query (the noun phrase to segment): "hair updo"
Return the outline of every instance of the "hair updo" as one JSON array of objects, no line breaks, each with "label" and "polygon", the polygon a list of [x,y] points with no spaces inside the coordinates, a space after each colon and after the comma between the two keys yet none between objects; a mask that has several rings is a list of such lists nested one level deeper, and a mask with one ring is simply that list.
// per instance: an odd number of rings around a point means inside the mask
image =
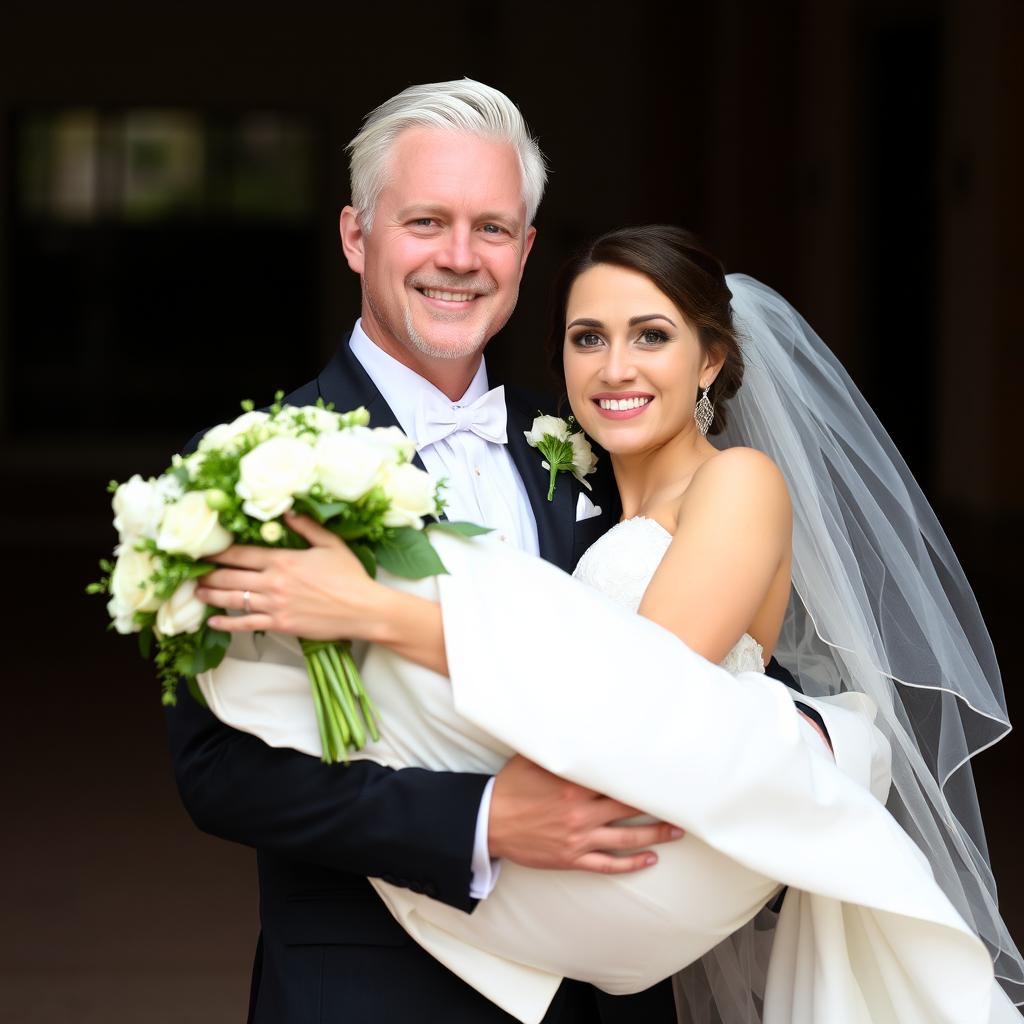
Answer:
[{"label": "hair updo", "polygon": [[616,230],[602,235],[579,250],[560,270],[555,283],[548,343],[552,369],[564,385],[562,358],[568,297],[574,282],[583,272],[597,265],[617,266],[643,274],[681,311],[695,331],[704,351],[725,356],[722,365],[707,395],[714,404],[714,416],[708,434],[718,434],[727,423],[725,404],[737,391],[742,383],[744,364],[733,322],[730,291],[726,283],[723,265],[689,231],[669,225],[649,225]]}]

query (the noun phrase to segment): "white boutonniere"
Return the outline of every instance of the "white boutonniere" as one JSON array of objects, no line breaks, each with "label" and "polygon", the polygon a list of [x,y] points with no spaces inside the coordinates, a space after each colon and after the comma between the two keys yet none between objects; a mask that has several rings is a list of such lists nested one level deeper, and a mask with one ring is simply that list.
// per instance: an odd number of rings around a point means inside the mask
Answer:
[{"label": "white boutonniere", "polygon": [[576,423],[573,417],[566,419],[541,414],[534,419],[531,430],[523,432],[528,443],[539,450],[545,457],[541,465],[550,472],[550,483],[547,498],[552,502],[558,472],[571,472],[588,491],[592,486],[584,478],[596,470],[597,459],[588,440],[581,430],[574,430]]}]

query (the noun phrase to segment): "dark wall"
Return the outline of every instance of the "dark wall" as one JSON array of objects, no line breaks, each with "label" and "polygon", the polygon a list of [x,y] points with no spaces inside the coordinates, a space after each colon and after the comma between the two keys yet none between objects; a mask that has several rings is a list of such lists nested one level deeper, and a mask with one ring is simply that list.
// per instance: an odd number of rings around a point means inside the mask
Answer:
[{"label": "dark wall", "polygon": [[[788,296],[835,349],[891,431],[945,523],[986,614],[1003,667],[1011,714],[1018,714],[1013,583],[1019,577],[1024,486],[1015,440],[1024,338],[1014,302],[1020,270],[1024,9],[1012,0],[755,2],[532,5],[458,2],[439,10],[410,5],[7,4],[0,19],[0,465],[9,499],[0,510],[13,664],[5,691],[12,821],[2,857],[8,925],[0,938],[0,1020],[239,1020],[256,924],[251,854],[197,834],[177,804],[164,747],[156,684],[127,642],[104,635],[103,607],[80,592],[112,542],[105,481],[157,470],[192,432],[230,414],[243,396],[262,401],[313,376],[358,311],[358,287],[336,245],[336,215],[348,198],[344,146],[370,108],[410,83],[468,76],[495,84],[519,102],[553,168],[517,312],[487,354],[493,375],[543,385],[541,345],[548,282],[571,246],[590,234],[624,224],[666,220],[696,229],[731,268],[756,275]],[[1022,755],[1013,737],[975,762],[1003,906],[1018,939],[1024,932],[1024,892],[1016,871],[1021,848],[1013,786]],[[47,124],[77,111],[96,132],[103,211],[57,215],[45,189]],[[161,213],[146,205],[148,164],[145,136],[148,113],[181,117],[183,139],[204,139],[203,173]],[[142,139],[130,169],[121,144]],[[288,158],[261,162],[279,141]]]}]

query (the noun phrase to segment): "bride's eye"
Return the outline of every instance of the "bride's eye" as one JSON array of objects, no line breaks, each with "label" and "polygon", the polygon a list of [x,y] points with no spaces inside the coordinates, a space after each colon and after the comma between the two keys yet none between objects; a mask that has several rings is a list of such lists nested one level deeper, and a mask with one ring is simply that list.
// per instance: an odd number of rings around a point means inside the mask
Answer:
[{"label": "bride's eye", "polygon": [[600,336],[591,332],[574,335],[571,339],[572,344],[580,348],[594,348],[601,344],[602,340]]},{"label": "bride's eye", "polygon": [[665,342],[669,340],[668,335],[664,332],[660,330],[652,328],[648,328],[641,333],[639,340],[644,343],[650,345],[657,345]]}]

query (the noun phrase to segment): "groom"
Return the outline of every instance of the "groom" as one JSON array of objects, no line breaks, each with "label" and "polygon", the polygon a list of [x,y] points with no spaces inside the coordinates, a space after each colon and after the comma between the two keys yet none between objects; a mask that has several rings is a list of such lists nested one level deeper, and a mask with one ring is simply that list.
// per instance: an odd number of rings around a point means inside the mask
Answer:
[{"label": "groom", "polygon": [[[199,829],[257,848],[262,928],[254,965],[249,1020],[255,1024],[295,1024],[338,1020],[350,1024],[443,1021],[447,1024],[509,1024],[513,1020],[410,941],[367,882],[367,875],[418,891],[468,912],[493,889],[503,859],[538,868],[630,872],[651,864],[653,846],[676,838],[668,824],[610,827],[634,809],[559,779],[517,756],[493,779],[474,774],[386,769],[365,760],[337,768],[226,727],[190,698],[167,711],[171,746],[181,797]],[[536,229],[531,225],[547,178],[543,158],[513,103],[497,90],[465,80],[409,88],[374,111],[350,146],[352,202],[341,214],[341,241],[348,264],[362,278],[361,316],[321,375],[284,400],[297,406],[323,399],[342,411],[364,405],[374,426],[398,425],[416,441],[420,465],[448,483],[446,496],[451,517],[488,524],[504,540],[571,571],[584,550],[619,518],[611,474],[598,474],[591,495],[565,474],[547,502],[547,472],[523,436],[539,409],[527,395],[489,385],[482,349],[511,316]],[[676,1018],[668,982],[635,996],[610,997],[578,982],[564,982],[544,1020],[550,1024],[672,1023]]]}]

